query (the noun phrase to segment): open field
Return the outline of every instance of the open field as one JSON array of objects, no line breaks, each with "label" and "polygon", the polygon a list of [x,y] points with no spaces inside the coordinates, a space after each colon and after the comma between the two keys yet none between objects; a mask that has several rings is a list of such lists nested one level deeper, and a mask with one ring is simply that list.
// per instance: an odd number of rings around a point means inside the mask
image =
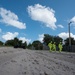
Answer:
[{"label": "open field", "polygon": [[75,53],[70,53],[66,52],[68,53],[62,52],[63,53],[56,52],[52,52],[50,53],[49,51],[43,50],[45,51],[42,51],[38,50],[40,51],[34,50],[21,49],[19,48],[15,49],[11,47],[0,47],[0,75],[75,75]]}]

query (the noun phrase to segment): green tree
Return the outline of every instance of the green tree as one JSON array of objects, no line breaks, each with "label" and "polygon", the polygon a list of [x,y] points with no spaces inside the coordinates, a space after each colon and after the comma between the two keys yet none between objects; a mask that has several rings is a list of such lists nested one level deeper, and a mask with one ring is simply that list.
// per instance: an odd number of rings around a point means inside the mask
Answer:
[{"label": "green tree", "polygon": [[21,40],[20,42],[19,40],[16,36],[13,40],[7,40],[5,43],[6,46],[13,46],[19,44],[21,44]]},{"label": "green tree", "polygon": [[14,41],[12,40],[8,40],[5,42],[5,46],[14,46]]},{"label": "green tree", "polygon": [[52,42],[56,42],[56,45],[58,45],[61,40],[61,43],[63,39],[58,36],[52,36],[48,34],[44,34],[43,42],[47,45],[48,45],[48,43],[52,41]]},{"label": "green tree", "polygon": [[58,36],[54,36],[53,39],[54,37],[54,41],[52,42],[56,42],[57,47],[59,43],[63,41],[63,39]]},{"label": "green tree", "polygon": [[[68,46],[69,44],[69,38],[65,39],[67,40],[63,40],[65,41],[65,45]],[[71,38],[71,45],[75,45],[75,41],[74,38]]]},{"label": "green tree", "polygon": [[25,41],[26,42],[22,43],[23,48],[27,48],[27,42]]},{"label": "green tree", "polygon": [[18,40],[17,43],[20,48],[22,45],[22,40]]},{"label": "green tree", "polygon": [[32,44],[30,42],[27,47],[29,49],[33,48],[32,47]]},{"label": "green tree", "polygon": [[49,42],[53,41],[53,36],[52,36],[48,34],[44,34],[43,42],[44,42],[47,46]]},{"label": "green tree", "polygon": [[1,41],[0,42],[0,46],[3,46],[4,43]]},{"label": "green tree", "polygon": [[42,50],[43,48],[43,46],[41,42],[37,40],[35,41],[33,41],[32,46],[34,46],[36,50]]},{"label": "green tree", "polygon": [[15,45],[19,44],[19,40],[16,36],[14,39],[14,45]]}]

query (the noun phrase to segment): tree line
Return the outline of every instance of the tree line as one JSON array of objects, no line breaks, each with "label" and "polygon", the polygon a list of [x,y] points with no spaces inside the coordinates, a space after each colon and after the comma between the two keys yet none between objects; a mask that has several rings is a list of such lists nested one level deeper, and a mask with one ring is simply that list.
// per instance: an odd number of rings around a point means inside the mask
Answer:
[{"label": "tree line", "polygon": [[[69,38],[68,38],[64,40],[64,45],[63,43],[63,39],[61,37],[57,36],[53,36],[48,34],[44,34],[43,42],[42,43],[38,40],[36,40],[31,43],[27,44],[26,40],[23,44],[22,40],[19,40],[16,36],[14,39],[10,40],[7,40],[4,44],[1,40],[0,42],[0,46],[13,46],[17,45],[22,46],[22,45],[26,47],[24,48],[29,48],[30,50],[33,46],[33,49],[40,50],[44,49],[43,48],[43,44],[47,46],[48,46],[48,43],[51,42],[51,41],[56,43],[56,46],[58,46],[59,42],[62,42],[63,46],[68,46],[69,44]],[[71,38],[71,45],[75,45],[75,41],[74,38]]]}]

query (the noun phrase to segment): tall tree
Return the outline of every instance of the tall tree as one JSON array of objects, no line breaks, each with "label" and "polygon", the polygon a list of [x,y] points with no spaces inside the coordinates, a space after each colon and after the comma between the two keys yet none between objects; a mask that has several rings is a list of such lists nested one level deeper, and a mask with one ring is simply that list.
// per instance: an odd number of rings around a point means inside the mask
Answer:
[{"label": "tall tree", "polygon": [[52,36],[48,34],[44,34],[43,42],[47,45],[49,45],[47,44],[53,40],[53,36]]},{"label": "tall tree", "polygon": [[56,45],[58,45],[61,40],[61,43],[63,39],[58,36],[52,36],[48,34],[44,34],[43,42],[47,45],[48,45],[48,43],[52,41],[52,42],[56,42]]},{"label": "tall tree", "polygon": [[16,36],[14,39],[14,45],[17,45],[19,42],[19,40]]}]

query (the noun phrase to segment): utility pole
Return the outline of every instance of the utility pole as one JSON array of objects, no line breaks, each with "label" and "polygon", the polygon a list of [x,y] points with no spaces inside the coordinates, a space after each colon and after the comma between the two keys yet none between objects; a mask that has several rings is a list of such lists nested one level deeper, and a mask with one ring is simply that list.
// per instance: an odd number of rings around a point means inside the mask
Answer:
[{"label": "utility pole", "polygon": [[69,36],[69,51],[71,51],[71,40],[70,29],[70,24],[73,22],[69,22],[68,24]]}]

